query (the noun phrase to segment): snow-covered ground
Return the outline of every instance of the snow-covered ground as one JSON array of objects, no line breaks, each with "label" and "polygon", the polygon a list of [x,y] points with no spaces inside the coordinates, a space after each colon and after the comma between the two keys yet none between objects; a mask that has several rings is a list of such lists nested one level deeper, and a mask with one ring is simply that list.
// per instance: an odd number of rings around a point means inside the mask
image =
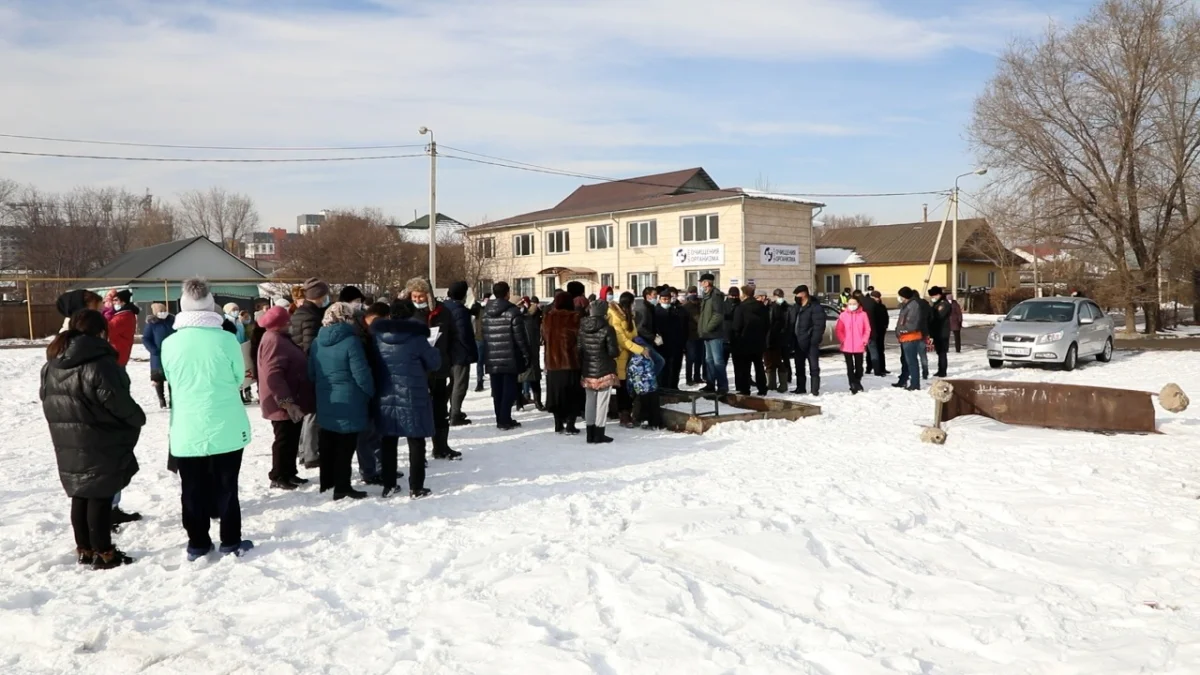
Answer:
[{"label": "snow-covered ground", "polygon": [[[618,442],[600,447],[553,435],[549,417],[527,411],[520,432],[496,433],[485,394],[471,394],[467,408],[478,424],[451,435],[465,462],[431,466],[429,500],[334,502],[311,488],[287,494],[267,490],[270,430],[252,409],[256,437],[247,452],[241,491],[246,532],[258,545],[246,558],[185,562],[176,478],[165,470],[167,415],[153,411],[139,450],[143,469],[126,492],[124,505],[147,516],[118,535],[118,544],[140,560],[130,567],[95,573],[75,566],[67,510],[37,398],[40,348],[0,352],[0,673],[457,673],[518,674],[899,673],[1200,673],[1200,475],[1200,409],[1161,417],[1161,436],[1109,436],[1009,427],[973,417],[952,421],[946,446],[923,445],[917,435],[933,414],[928,394],[902,392],[868,376],[866,394],[850,397],[839,357],[825,358],[823,416],[797,421],[721,425],[702,437],[608,429]],[[1120,354],[1108,365],[1088,363],[1071,374],[1021,368],[989,371],[977,351],[952,357],[952,375],[1062,381],[1157,389],[1170,380],[1195,389],[1200,380],[1200,354]],[[138,398],[149,407],[152,398],[145,361],[130,365]]]}]

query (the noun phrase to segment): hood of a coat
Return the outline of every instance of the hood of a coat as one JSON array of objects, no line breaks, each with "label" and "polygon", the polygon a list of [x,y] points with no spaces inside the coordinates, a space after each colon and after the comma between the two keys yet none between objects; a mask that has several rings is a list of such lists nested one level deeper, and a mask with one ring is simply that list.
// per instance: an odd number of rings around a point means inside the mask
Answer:
[{"label": "hood of a coat", "polygon": [[505,299],[501,299],[497,298],[488,303],[484,311],[485,316],[495,318],[501,316],[507,311],[514,306],[511,302]]},{"label": "hood of a coat", "polygon": [[333,346],[347,339],[356,339],[356,334],[353,325],[342,322],[323,327],[319,332],[317,340],[320,345],[324,347]]},{"label": "hood of a coat", "polygon": [[415,337],[428,338],[431,333],[430,329],[423,322],[412,319],[378,319],[372,323],[370,330],[380,341],[389,344],[398,344],[409,341]]},{"label": "hood of a coat", "polygon": [[86,292],[83,288],[66,292],[59,297],[56,302],[56,310],[64,317],[69,318],[79,311],[86,308],[84,301],[84,297]]},{"label": "hood of a coat", "polygon": [[601,317],[589,316],[582,319],[580,326],[581,331],[589,333],[595,333],[603,330],[610,325],[605,317]]},{"label": "hood of a coat", "polygon": [[117,357],[117,352],[108,341],[98,337],[80,334],[71,339],[66,348],[59,356],[51,361],[52,367],[59,369],[69,369],[108,356]]}]

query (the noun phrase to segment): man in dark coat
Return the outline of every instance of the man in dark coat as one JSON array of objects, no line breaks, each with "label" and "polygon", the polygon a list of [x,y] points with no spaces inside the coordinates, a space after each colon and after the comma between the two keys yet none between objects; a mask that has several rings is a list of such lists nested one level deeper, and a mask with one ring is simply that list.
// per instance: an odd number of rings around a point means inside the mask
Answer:
[{"label": "man in dark coat", "polygon": [[726,329],[725,312],[726,296],[716,288],[714,274],[706,273],[700,277],[699,291],[702,298],[698,326],[698,335],[705,343],[705,383],[704,392],[724,394],[728,393],[728,385],[725,352],[725,343]]},{"label": "man in dark coat", "polygon": [[947,376],[949,343],[950,337],[950,323],[952,307],[944,295],[942,288],[935,286],[930,288],[928,292],[932,303],[930,310],[928,324],[929,336],[932,340],[938,358],[936,377],[943,378]]},{"label": "man in dark coat", "polygon": [[455,341],[450,345],[451,377],[450,426],[470,425],[470,421],[461,409],[470,383],[471,366],[479,362],[478,348],[476,344],[471,311],[465,306],[468,284],[464,280],[452,283],[448,290],[448,299],[441,304],[451,315],[455,330]]},{"label": "man in dark coat", "polygon": [[307,355],[320,330],[325,311],[330,303],[330,286],[325,282],[315,277],[307,280],[303,286],[305,302],[297,308],[291,318],[290,331],[293,340]]},{"label": "man in dark coat", "polygon": [[826,318],[824,307],[811,296],[807,285],[800,285],[795,288],[796,303],[789,309],[788,322],[794,350],[796,367],[796,387],[793,394],[805,394],[805,364],[807,363],[811,381],[812,395],[817,396],[820,392],[820,370],[819,357],[826,326]]},{"label": "man in dark coat", "polygon": [[657,349],[655,338],[657,334],[655,323],[655,307],[658,301],[658,290],[652,287],[648,287],[642,290],[642,296],[640,300],[635,300],[633,304],[634,323],[637,333],[637,337],[641,337],[647,344]]},{"label": "man in dark coat", "polygon": [[680,313],[685,318],[686,340],[686,385],[691,386],[705,381],[705,343],[699,334],[699,324],[702,305],[696,286],[688,287],[687,293],[680,307]]},{"label": "man in dark coat", "polygon": [[662,341],[658,349],[666,364],[659,376],[659,388],[664,389],[678,389],[687,339],[687,325],[689,321],[681,305],[677,302],[675,289],[663,286],[659,291],[657,306],[654,309],[654,322],[655,328]]},{"label": "man in dark coat", "polygon": [[454,350],[458,347],[458,335],[452,314],[444,305],[433,298],[432,289],[428,281],[418,277],[409,280],[406,285],[407,303],[412,311],[411,320],[427,325],[432,333],[438,332],[433,345],[439,351],[440,364],[437,369],[428,371],[428,380],[434,420],[433,453],[434,459],[461,460],[462,454],[450,448],[448,441],[450,422],[449,408],[451,396],[450,381]]},{"label": "man in dark coat", "polygon": [[754,371],[754,384],[760,397],[767,395],[766,378],[763,357],[766,348],[770,322],[769,309],[754,295],[755,291],[747,285],[742,287],[741,292],[746,298],[734,310],[731,333],[731,342],[735,373],[735,390],[742,395],[751,395],[751,367]]},{"label": "man in dark coat", "polygon": [[768,316],[769,320],[766,349],[764,353],[764,364],[767,376],[767,389],[786,393],[791,370],[790,365],[790,342],[787,318],[789,309],[783,289],[775,289],[770,300]]},{"label": "man in dark coat", "polygon": [[[925,299],[919,296],[919,291],[914,290],[915,296],[913,300],[918,306],[920,311],[920,323],[922,332],[922,336],[926,343],[930,342],[931,336],[929,330],[932,311],[930,303]],[[928,350],[923,348],[919,352],[919,357],[922,373],[922,379],[929,379]]]},{"label": "man in dark coat", "polygon": [[[868,315],[871,328],[871,334],[869,346],[874,374],[881,377],[889,375],[886,365],[886,337],[890,322],[890,315],[882,300],[882,294],[878,291],[873,291],[864,298],[863,306]],[[868,305],[867,299],[871,300]]]},{"label": "man in dark coat", "polygon": [[106,321],[99,312],[91,311],[73,316],[69,331],[60,334],[47,350],[48,360],[42,371],[40,397],[55,451],[61,484],[72,503],[71,517],[80,562],[104,569],[133,561],[112,546],[113,497],[127,486],[140,467],[133,452],[147,418],[130,395],[130,380],[124,369],[118,366],[116,350],[102,336],[106,329]]},{"label": "man in dark coat", "polygon": [[497,426],[501,430],[516,429],[522,425],[512,419],[512,410],[519,394],[518,376],[525,371],[533,353],[529,343],[523,315],[519,308],[509,301],[511,291],[507,282],[497,282],[493,287],[493,298],[483,311],[483,331],[485,346],[486,367],[489,374]]}]

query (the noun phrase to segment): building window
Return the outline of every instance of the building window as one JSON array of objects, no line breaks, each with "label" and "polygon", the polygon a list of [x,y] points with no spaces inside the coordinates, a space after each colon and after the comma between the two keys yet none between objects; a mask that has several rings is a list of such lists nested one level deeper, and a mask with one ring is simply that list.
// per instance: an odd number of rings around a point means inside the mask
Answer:
[{"label": "building window", "polygon": [[512,290],[516,298],[528,297],[536,294],[535,285],[535,279],[532,277],[514,279]]},{"label": "building window", "polygon": [[719,240],[718,216],[714,214],[706,215],[682,217],[682,242],[687,243],[695,243]]},{"label": "building window", "polygon": [[721,276],[719,270],[690,270],[685,273],[685,285],[689,288],[693,286],[699,287],[699,281],[700,277],[706,274],[712,274],[714,277],[714,287],[720,287]]},{"label": "building window", "polygon": [[543,299],[552,299],[554,296],[557,289],[558,281],[558,277],[556,276],[546,275],[548,276],[544,276],[544,290]]},{"label": "building window", "polygon": [[841,291],[841,282],[840,275],[825,275],[824,280],[824,293],[828,295],[838,296]]},{"label": "building window", "polygon": [[614,274],[610,273],[602,273],[600,276],[600,283],[601,287],[613,287],[615,282]]},{"label": "building window", "polygon": [[655,219],[646,221],[637,221],[628,223],[628,247],[635,248],[653,246],[657,246],[657,227]]},{"label": "building window", "polygon": [[478,240],[476,243],[476,253],[478,258],[483,259],[495,258],[495,241],[493,237],[488,237]]},{"label": "building window", "polygon": [[492,279],[480,279],[477,283],[475,291],[475,300],[478,302],[482,302],[483,298],[491,295],[494,283]]},{"label": "building window", "polygon": [[513,236],[513,255],[517,257],[534,256],[534,234],[521,234]]},{"label": "building window", "polygon": [[871,285],[871,278],[869,274],[855,274],[855,289],[865,292]]},{"label": "building window", "polygon": [[[965,290],[969,289],[968,282],[968,272],[965,270],[958,272],[958,289]],[[954,291],[954,295],[958,293],[958,291]]]},{"label": "building window", "polygon": [[547,245],[547,254],[562,254],[570,252],[569,230],[555,230],[546,233]]},{"label": "building window", "polygon": [[988,288],[996,288],[997,274],[995,271],[989,271],[987,274],[987,284]]},{"label": "building window", "polygon": [[587,228],[587,250],[599,250],[611,248],[613,245],[613,229],[611,225],[596,225]]},{"label": "building window", "polygon": [[628,278],[629,284],[627,289],[636,295],[640,294],[642,289],[657,286],[657,273],[629,273]]}]

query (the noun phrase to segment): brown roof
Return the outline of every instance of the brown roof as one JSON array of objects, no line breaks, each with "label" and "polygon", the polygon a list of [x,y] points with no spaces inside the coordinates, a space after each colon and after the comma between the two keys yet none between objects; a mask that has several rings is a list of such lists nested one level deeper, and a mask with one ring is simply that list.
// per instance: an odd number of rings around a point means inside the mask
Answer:
[{"label": "brown roof", "polygon": [[[821,229],[816,243],[819,248],[837,248],[852,249],[868,264],[885,264],[928,263],[941,225],[940,221],[850,228]],[[991,261],[997,256],[996,251],[1002,251],[1009,261],[1017,257],[999,244],[985,218],[961,219],[958,224],[959,260]],[[949,261],[952,257],[951,226],[948,222],[936,255],[936,261]]]},{"label": "brown roof", "polygon": [[487,229],[534,222],[629,210],[741,197],[745,194],[738,189],[721,190],[704,169],[696,168],[582,186],[553,208],[523,214],[484,224],[472,229]]}]

